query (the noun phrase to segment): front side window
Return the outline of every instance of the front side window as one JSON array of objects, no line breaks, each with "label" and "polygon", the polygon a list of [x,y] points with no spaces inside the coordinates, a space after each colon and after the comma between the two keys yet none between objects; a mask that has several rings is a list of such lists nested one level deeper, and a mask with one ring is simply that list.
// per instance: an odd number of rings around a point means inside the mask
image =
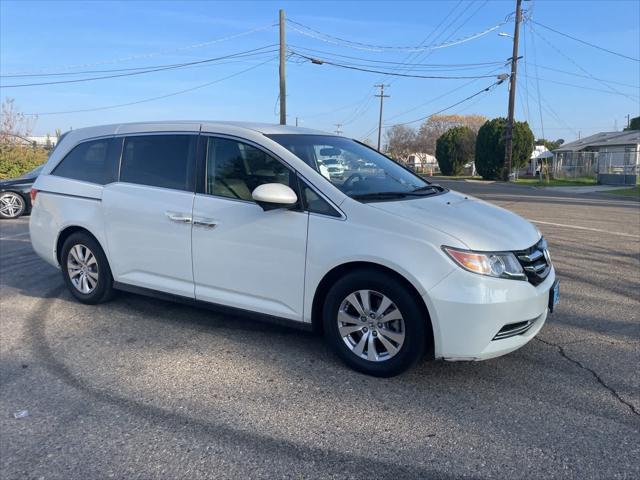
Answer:
[{"label": "front side window", "polygon": [[207,142],[206,165],[206,193],[219,196],[252,201],[252,191],[260,185],[268,183],[281,183],[289,186],[294,178],[290,170],[283,164],[261,150],[244,143],[229,139],[209,137]]},{"label": "front side window", "polygon": [[326,135],[307,135],[275,134],[268,137],[285,147],[321,174],[345,194],[360,200],[392,199],[399,198],[413,198],[438,193],[445,189],[435,186],[404,168],[389,158],[368,147],[353,140],[342,137]]},{"label": "front side window", "polygon": [[120,173],[120,181],[179,190],[192,191],[194,178],[193,169],[197,139],[196,135],[148,135],[134,136],[125,138]]},{"label": "front side window", "polygon": [[106,138],[81,143],[72,149],[54,169],[52,175],[103,185],[110,183],[116,180],[117,176],[117,154],[116,149],[110,147],[114,143],[112,138]]}]

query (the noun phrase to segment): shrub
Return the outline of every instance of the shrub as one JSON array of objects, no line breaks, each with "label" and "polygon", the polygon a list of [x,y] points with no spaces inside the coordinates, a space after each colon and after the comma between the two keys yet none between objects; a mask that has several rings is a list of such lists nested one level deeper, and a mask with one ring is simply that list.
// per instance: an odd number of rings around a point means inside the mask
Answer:
[{"label": "shrub", "polygon": [[467,126],[460,126],[449,129],[436,140],[436,156],[441,172],[445,175],[461,175],[464,170],[464,165],[474,160],[476,136],[474,132]]},{"label": "shrub", "polygon": [[[505,162],[504,164],[505,150],[504,133],[506,125],[506,118],[496,118],[485,123],[478,132],[475,153],[475,164],[478,172],[484,179],[505,179],[506,175]],[[534,146],[534,136],[527,122],[514,122],[512,157],[512,170],[514,171],[524,166],[528,161]]]},{"label": "shrub", "polygon": [[24,174],[45,162],[49,153],[44,148],[18,145],[10,143],[0,144],[0,179],[13,178]]}]

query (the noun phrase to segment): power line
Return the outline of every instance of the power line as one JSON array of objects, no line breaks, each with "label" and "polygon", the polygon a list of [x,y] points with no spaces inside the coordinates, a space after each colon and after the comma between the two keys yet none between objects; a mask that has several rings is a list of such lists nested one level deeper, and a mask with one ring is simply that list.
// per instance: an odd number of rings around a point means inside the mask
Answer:
[{"label": "power line", "polygon": [[631,60],[636,62],[640,62],[640,59],[636,58],[611,50],[575,37],[560,31],[554,29],[550,27],[530,19],[531,22],[537,25],[553,32],[581,43],[614,55]]},{"label": "power line", "polygon": [[237,55],[242,54],[247,54],[275,46],[274,44],[258,48],[224,56],[202,60],[167,66],[132,72],[77,79],[62,80],[58,81],[7,85],[1,85],[2,88],[13,88],[39,86],[86,82],[91,81],[133,76],[149,73],[153,73],[161,71],[173,70],[190,66],[203,64],[226,59],[233,58]]},{"label": "power line", "polygon": [[204,88],[223,81],[240,75],[264,65],[277,59],[277,56],[271,58],[266,61],[224,77],[192,87],[167,94],[148,98],[126,103],[92,108],[65,111],[34,113],[27,113],[24,115],[33,116],[56,115],[60,114],[79,113],[97,111],[123,107],[144,103],[167,98]]},{"label": "power line", "polygon": [[[168,67],[184,67],[186,62],[176,63],[124,68],[114,69],[90,70],[67,72],[58,72],[34,74],[14,74],[0,75],[0,78],[13,78],[36,77],[68,76],[84,74],[102,73],[123,72],[137,71],[141,70],[156,69]],[[276,49],[271,49],[260,52],[244,54],[233,54],[230,58],[239,58],[250,57],[259,55],[272,53],[278,50]],[[202,63],[205,63],[216,59],[204,59]],[[270,45],[275,46],[276,44]]]},{"label": "power line", "polygon": [[540,38],[559,54],[565,58],[572,63],[583,72],[588,75],[591,79],[603,85],[612,92],[622,95],[633,101],[633,97],[617,90],[606,82],[595,77],[588,71],[581,66],[576,62],[569,56],[565,54],[552,43],[539,33],[533,28],[529,29],[537,36]]},{"label": "power line", "polygon": [[[430,45],[418,47],[416,46],[393,46],[377,45],[348,40],[321,32],[291,19],[287,19],[288,23],[293,24],[291,28],[297,32],[315,39],[356,49],[374,51],[389,51],[393,50],[398,51],[416,52],[446,48],[464,43],[481,37],[499,28],[507,22],[506,20],[496,25],[471,35],[453,41],[435,45]],[[296,25],[307,30],[306,31],[296,27]]]},{"label": "power line", "polygon": [[321,65],[322,64],[332,65],[336,67],[360,71],[372,73],[385,74],[383,75],[428,79],[471,79],[490,78],[495,76],[493,75],[460,76],[442,76],[424,75],[406,74],[363,68],[351,65],[336,63],[328,60],[324,60],[312,57],[295,52],[291,52],[295,55],[306,59],[312,63]]},{"label": "power line", "polygon": [[[449,12],[436,27],[420,44],[421,47],[423,45],[432,38],[431,43],[435,42],[456,22],[457,17],[453,16],[456,11],[463,2],[459,0]],[[394,69],[394,72],[403,72],[405,73],[414,69],[417,62],[410,63],[411,59],[417,61],[422,58],[427,58],[432,55],[434,50],[428,50],[430,51],[411,52],[405,57],[404,68],[400,67]],[[477,13],[478,9],[471,14],[467,19],[447,36],[444,40],[445,42],[452,38],[467,22],[469,19]],[[397,76],[389,81],[390,86],[403,77]],[[379,83],[383,83],[390,76],[384,76]],[[447,20],[452,16],[454,18],[447,24],[446,24]],[[442,25],[446,25],[441,30],[439,30]],[[478,81],[473,79],[471,83]]]},{"label": "power line", "polygon": [[321,50],[289,44],[289,46],[296,50],[301,50],[305,52],[310,52],[326,56],[336,57],[376,64],[388,65],[395,66],[393,65],[406,66],[438,69],[479,68],[490,66],[501,65],[505,63],[504,61],[494,61],[471,63],[434,64],[427,64],[413,63],[409,64],[405,62],[389,61],[379,60],[368,58],[340,54],[324,50]]},{"label": "power line", "polygon": [[[450,95],[471,85],[478,82],[481,79],[475,79],[446,92],[436,97],[432,98],[409,109],[392,116],[387,119],[389,120],[394,119],[416,110],[422,107],[430,104],[440,99]],[[498,72],[499,68],[492,71],[491,73]]]},{"label": "power line", "polygon": [[395,126],[406,125],[422,121],[441,113],[465,102],[485,92],[489,92],[494,89],[499,85],[504,82],[505,79],[501,79],[496,82],[481,90],[453,104],[434,113],[419,118],[411,121],[387,125],[387,127]]},{"label": "power line", "polygon": [[[59,70],[85,68],[95,67],[103,65],[122,63],[129,61],[169,54],[187,50],[205,47],[244,36],[261,31],[267,30],[277,25],[275,23],[264,26],[255,28],[242,32],[213,40],[161,51],[144,54],[136,55],[98,62],[63,66],[56,68]],[[37,72],[9,72],[9,74],[33,74]],[[42,68],[39,72],[46,72],[48,68]]]},{"label": "power line", "polygon": [[[441,26],[448,20],[462,3],[463,0],[459,0],[449,12],[427,36],[423,40],[418,46],[422,46],[434,36],[432,42],[434,42],[448,29],[451,24],[449,24],[441,31],[436,35]],[[422,52],[409,52],[403,61],[405,66],[409,67],[410,61],[419,59],[425,54]],[[398,69],[393,69],[396,71],[408,71],[408,68],[403,69],[399,67]],[[389,77],[384,76],[381,83]],[[392,83],[400,77],[398,77],[390,82]],[[428,52],[427,57],[432,53]]]},{"label": "power line", "polygon": [[[540,95],[537,99],[541,109],[543,108],[557,120],[561,124],[565,125],[565,129],[571,130],[577,136],[577,131],[573,128],[566,122],[562,118],[551,106],[548,102],[546,102]],[[520,87],[524,89],[528,96],[530,94],[521,82]],[[542,138],[546,138],[544,134],[544,128],[541,128]]]},{"label": "power line", "polygon": [[[545,137],[544,130],[544,124],[543,119],[541,98],[540,87],[540,80],[537,67],[535,67],[535,75],[538,104],[539,115],[541,132],[543,138]],[[531,37],[531,40],[534,52],[534,65],[538,65],[537,54],[537,50],[535,41],[535,37],[531,33],[530,29],[527,30]],[[527,72],[525,69],[525,82],[529,77]]]},{"label": "power line", "polygon": [[632,100],[640,98],[640,96],[636,95],[628,94],[621,92],[608,90],[580,85],[571,83],[564,82],[533,76],[528,76],[528,78],[545,82],[577,88],[604,93],[615,95],[623,96]]},{"label": "power line", "polygon": [[[577,73],[555,68],[542,65],[532,64],[532,66],[543,69],[577,77],[579,78],[596,79],[600,81],[636,89],[640,88],[640,85],[634,85],[626,83],[595,77],[590,76],[586,75],[582,75]],[[522,62],[526,65],[527,65],[527,62]]]}]

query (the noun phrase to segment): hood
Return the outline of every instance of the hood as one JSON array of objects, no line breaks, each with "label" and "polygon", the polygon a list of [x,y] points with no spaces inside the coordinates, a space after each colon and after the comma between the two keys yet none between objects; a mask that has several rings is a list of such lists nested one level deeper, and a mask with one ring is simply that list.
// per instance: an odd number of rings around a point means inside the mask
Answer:
[{"label": "hood", "polygon": [[0,188],[20,186],[23,185],[29,185],[34,183],[35,179],[36,178],[16,178],[14,179],[0,180]]},{"label": "hood", "polygon": [[372,207],[439,230],[456,238],[473,250],[486,251],[501,251],[522,250],[530,247],[540,239],[540,233],[530,222],[507,210],[470,196],[451,191],[442,195],[398,201],[367,203]]}]

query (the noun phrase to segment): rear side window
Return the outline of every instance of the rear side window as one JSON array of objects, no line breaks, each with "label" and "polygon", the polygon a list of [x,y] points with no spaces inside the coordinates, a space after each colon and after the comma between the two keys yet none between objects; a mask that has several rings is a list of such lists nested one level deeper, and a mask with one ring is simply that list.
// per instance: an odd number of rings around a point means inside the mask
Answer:
[{"label": "rear side window", "polygon": [[113,138],[105,138],[81,143],[71,150],[52,172],[52,175],[104,185],[116,181],[117,177],[118,159],[118,152]]},{"label": "rear side window", "polygon": [[194,180],[194,161],[197,135],[146,135],[125,138],[120,173],[120,181],[139,184],[181,190],[192,191]]}]

